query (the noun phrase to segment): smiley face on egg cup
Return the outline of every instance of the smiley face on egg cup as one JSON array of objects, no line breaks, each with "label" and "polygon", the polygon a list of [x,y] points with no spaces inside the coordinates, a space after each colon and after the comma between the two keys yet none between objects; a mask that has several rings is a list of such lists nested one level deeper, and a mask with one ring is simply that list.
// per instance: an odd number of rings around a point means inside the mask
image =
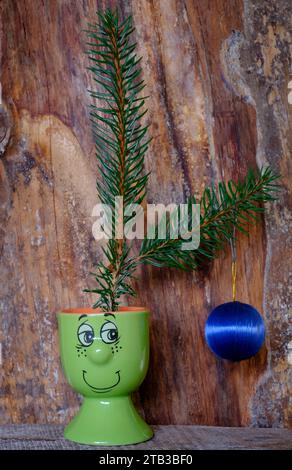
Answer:
[{"label": "smiley face on egg cup", "polygon": [[65,438],[80,443],[98,445],[124,445],[138,443],[150,439],[153,435],[151,428],[146,424],[137,412],[131,400],[131,393],[138,389],[144,379],[147,372],[149,360],[149,336],[148,319],[149,313],[146,308],[130,307],[125,307],[116,312],[103,312],[96,309],[68,309],[57,313],[58,319],[61,359],[64,372],[69,383],[73,389],[84,397],[82,405],[78,413],[66,427],[64,433]]}]

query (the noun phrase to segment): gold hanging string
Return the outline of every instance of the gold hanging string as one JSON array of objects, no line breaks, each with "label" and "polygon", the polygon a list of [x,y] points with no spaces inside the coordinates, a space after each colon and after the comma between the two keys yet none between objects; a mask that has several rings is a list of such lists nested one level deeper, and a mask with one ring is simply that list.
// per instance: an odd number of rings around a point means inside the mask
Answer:
[{"label": "gold hanging string", "polygon": [[234,226],[233,236],[234,237],[230,238],[230,243],[232,259],[232,298],[234,302],[236,299],[236,286],[237,266],[237,257],[235,241],[235,228]]},{"label": "gold hanging string", "polygon": [[236,261],[232,261],[232,298],[234,302],[236,299],[236,278],[237,270]]}]

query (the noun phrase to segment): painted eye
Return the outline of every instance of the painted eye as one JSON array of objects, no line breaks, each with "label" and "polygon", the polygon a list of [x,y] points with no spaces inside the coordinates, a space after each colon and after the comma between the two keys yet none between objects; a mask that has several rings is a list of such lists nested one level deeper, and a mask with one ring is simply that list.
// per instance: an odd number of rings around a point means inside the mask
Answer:
[{"label": "painted eye", "polygon": [[90,346],[92,343],[94,339],[94,332],[93,328],[89,325],[85,323],[80,326],[77,333],[79,341],[83,346]]},{"label": "painted eye", "polygon": [[100,332],[100,336],[102,340],[106,343],[111,343],[115,342],[118,338],[118,330],[116,326],[113,322],[108,321],[102,325]]}]

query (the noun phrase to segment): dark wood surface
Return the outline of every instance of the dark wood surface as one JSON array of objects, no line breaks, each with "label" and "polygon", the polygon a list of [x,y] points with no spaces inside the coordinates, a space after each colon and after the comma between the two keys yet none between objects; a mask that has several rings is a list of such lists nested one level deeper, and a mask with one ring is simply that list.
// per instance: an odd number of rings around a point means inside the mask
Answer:
[{"label": "dark wood surface", "polygon": [[289,223],[289,156],[292,144],[291,111],[287,98],[291,69],[289,50],[291,43],[290,0],[122,0],[118,1],[72,0],[1,0],[0,5],[0,47],[2,99],[0,109],[0,289],[2,364],[0,370],[0,423],[42,422],[63,423],[77,411],[78,399],[66,382],[60,369],[55,312],[62,307],[87,306],[92,301],[81,291],[90,281],[88,273],[100,256],[100,249],[91,234],[91,212],[96,200],[95,182],[97,171],[87,107],[89,99],[86,89],[92,85],[87,72],[81,31],[92,18],[97,7],[119,6],[123,15],[133,13],[139,51],[143,56],[144,75],[150,95],[148,121],[153,140],[146,158],[146,171],[152,170],[149,186],[148,203],[182,202],[189,193],[200,194],[205,184],[229,177],[239,178],[249,166],[256,167],[269,163],[283,175],[280,201],[268,210],[268,216],[252,229],[249,237],[239,237],[238,299],[254,305],[263,314],[267,328],[266,345],[254,359],[237,364],[220,361],[208,350],[204,338],[204,325],[211,308],[231,298],[230,254],[223,254],[207,271],[185,274],[176,271],[142,268],[137,286],[139,305],[147,304],[151,311],[151,359],[149,373],[135,400],[150,423],[179,424],[289,426],[289,412],[288,313],[291,302],[288,296]]},{"label": "dark wood surface", "polygon": [[210,427],[200,426],[154,426],[155,435],[150,441],[136,445],[113,447],[99,447],[75,444],[63,438],[62,432],[63,428],[57,425],[8,425],[0,427],[0,450],[9,449],[21,450],[22,449],[38,449],[42,450],[53,449],[138,449],[150,450],[152,449],[167,450],[211,450],[218,449],[222,450],[249,449],[278,449],[292,449],[292,431],[281,429],[261,429]]}]

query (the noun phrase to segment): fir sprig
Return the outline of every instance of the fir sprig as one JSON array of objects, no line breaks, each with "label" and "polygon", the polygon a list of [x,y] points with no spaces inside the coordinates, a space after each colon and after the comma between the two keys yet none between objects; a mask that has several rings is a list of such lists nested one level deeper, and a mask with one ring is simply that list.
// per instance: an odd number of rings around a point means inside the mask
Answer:
[{"label": "fir sprig", "polygon": [[[107,9],[104,13],[99,13],[99,23],[89,25],[88,36],[91,42],[87,43],[89,58],[92,64],[89,68],[98,87],[98,91],[90,91],[91,95],[99,104],[92,104],[90,113],[96,145],[96,154],[98,162],[99,176],[97,182],[97,188],[99,200],[111,208],[113,216],[113,236],[115,237],[117,224],[121,222],[123,227],[130,217],[120,213],[119,220],[115,220],[115,213],[114,209],[115,197],[122,196],[124,206],[134,203],[139,204],[144,200],[148,175],[143,172],[144,155],[147,150],[149,142],[147,135],[148,126],[143,126],[139,123],[146,112],[144,106],[146,97],[140,95],[145,86],[141,76],[140,59],[135,52],[136,44],[131,43],[130,38],[134,30],[131,17],[120,23],[118,13]],[[94,306],[109,310],[117,310],[120,297],[124,294],[133,295],[134,291],[126,280],[131,278],[136,263],[129,261],[129,248],[125,239],[110,240],[104,254],[109,264],[99,263],[95,275],[98,288],[86,292],[94,292],[100,296]]]},{"label": "fir sprig", "polygon": [[90,69],[98,89],[90,92],[95,101],[91,106],[90,114],[95,138],[99,173],[97,188],[100,201],[111,209],[112,214],[113,238],[109,240],[104,251],[106,261],[99,262],[93,275],[96,281],[96,287],[85,291],[95,293],[98,297],[94,307],[109,311],[117,311],[123,295],[132,296],[136,294],[130,283],[139,264],[149,264],[159,267],[173,267],[185,270],[195,269],[205,262],[214,258],[217,254],[234,235],[234,229],[246,233],[252,220],[260,213],[264,211],[264,203],[274,200],[275,192],[278,188],[275,182],[278,177],[269,167],[258,173],[250,171],[242,182],[219,183],[218,187],[206,188],[199,202],[193,196],[187,201],[189,209],[196,203],[200,203],[200,245],[195,251],[183,250],[182,243],[186,241],[181,237],[171,238],[170,226],[174,221],[167,218],[165,239],[160,239],[158,227],[153,228],[155,235],[153,239],[144,238],[139,254],[135,256],[131,254],[131,247],[124,235],[118,239],[115,227],[119,222],[124,227],[130,218],[123,213],[117,216],[119,220],[115,220],[115,198],[122,196],[124,207],[132,203],[140,204],[144,200],[148,175],[143,172],[144,157],[150,141],[147,137],[148,126],[141,126],[141,119],[146,112],[144,106],[146,98],[140,95],[145,86],[141,77],[140,58],[136,55],[135,47],[130,38],[134,30],[130,16],[124,21],[119,21],[118,13],[107,9],[104,13],[99,13],[99,24],[89,25],[88,35],[90,39],[88,52],[91,63]]},{"label": "fir sprig", "polygon": [[182,243],[186,241],[181,238],[173,239],[169,238],[169,230],[167,233],[168,237],[164,240],[156,239],[144,239],[140,251],[140,261],[146,264],[151,264],[158,267],[174,267],[186,270],[195,269],[204,262],[214,258],[219,251],[225,246],[225,242],[233,238],[234,229],[247,234],[250,225],[256,218],[257,214],[262,212],[266,209],[262,204],[274,200],[276,191],[280,188],[275,182],[280,177],[268,167],[257,173],[250,170],[243,181],[235,182],[231,180],[227,183],[221,181],[217,187],[206,188],[200,200],[196,201],[196,197],[191,197],[188,203],[193,204],[199,203],[201,208],[200,221],[200,227],[194,227],[200,233],[200,244],[198,248],[192,251],[182,250]]},{"label": "fir sprig", "polygon": [[85,289],[85,292],[91,292],[97,294],[98,298],[92,308],[101,308],[108,311],[116,311],[120,303],[119,301],[122,295],[136,296],[136,293],[129,283],[133,278],[138,263],[136,259],[129,256],[129,249],[124,243],[122,256],[115,256],[118,248],[109,246],[117,244],[117,240],[110,240],[109,245],[105,251],[105,254],[108,261],[108,265],[101,261],[96,267],[96,272],[91,273],[95,279],[97,284],[97,287],[93,289]]},{"label": "fir sprig", "polygon": [[99,172],[97,187],[99,198],[102,203],[114,206],[114,196],[123,196],[125,205],[132,203],[140,204],[145,196],[145,190],[148,176],[143,173],[144,154],[147,150],[149,142],[146,137],[148,126],[141,126],[140,120],[148,110],[143,109],[146,97],[139,96],[145,85],[141,77],[140,59],[135,52],[136,44],[130,44],[130,36],[133,31],[131,16],[120,24],[117,12],[107,10],[104,14],[99,13],[99,24],[90,26],[88,37],[92,40],[88,43],[89,49],[89,58],[93,63],[89,68],[93,74],[96,83],[101,91],[91,91],[91,97],[104,101],[103,105],[92,104],[90,114],[95,138]]}]

